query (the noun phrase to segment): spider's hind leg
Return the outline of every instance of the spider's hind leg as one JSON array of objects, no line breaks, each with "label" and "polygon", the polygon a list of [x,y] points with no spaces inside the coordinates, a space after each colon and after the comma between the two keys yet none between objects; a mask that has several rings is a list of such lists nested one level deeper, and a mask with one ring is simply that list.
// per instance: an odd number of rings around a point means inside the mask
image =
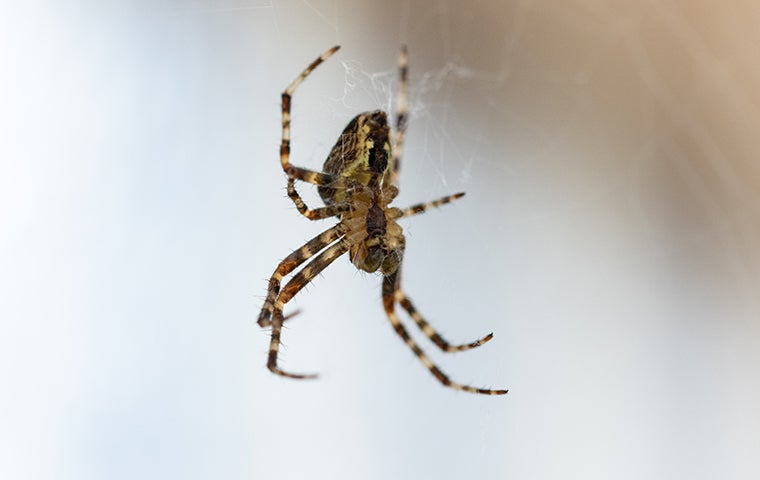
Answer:
[{"label": "spider's hind leg", "polygon": [[349,210],[350,205],[346,203],[336,204],[331,205],[314,209],[309,209],[296,190],[293,177],[288,179],[287,191],[288,195],[295,205],[298,212],[310,220],[318,220],[340,215],[341,214]]},{"label": "spider's hind leg", "polygon": [[[283,171],[288,175],[289,183],[289,195],[292,200],[295,195],[300,201],[300,196],[290,184],[295,179],[316,185],[328,185],[334,182],[335,179],[330,175],[295,166],[290,163],[291,143],[291,109],[292,97],[298,87],[308,76],[313,70],[338,50],[339,46],[335,46],[321,55],[308,66],[292,81],[281,95],[282,103],[281,107],[282,121],[282,135],[280,149],[280,160]],[[290,191],[292,187],[293,195]]]},{"label": "spider's hind leg", "polygon": [[407,50],[406,46],[402,46],[401,52],[399,58],[399,90],[397,98],[395,125],[395,138],[392,153],[391,165],[392,167],[392,183],[398,186],[398,179],[408,119],[408,63]]}]

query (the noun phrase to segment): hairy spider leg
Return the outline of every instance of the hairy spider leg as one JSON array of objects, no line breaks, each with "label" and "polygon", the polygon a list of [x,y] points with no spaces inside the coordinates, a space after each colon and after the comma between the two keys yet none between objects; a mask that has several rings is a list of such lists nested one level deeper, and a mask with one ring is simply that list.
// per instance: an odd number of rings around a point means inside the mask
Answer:
[{"label": "hairy spider leg", "polygon": [[346,203],[335,204],[324,207],[320,207],[315,209],[309,209],[295,189],[294,178],[288,177],[287,193],[295,205],[298,212],[310,220],[318,220],[340,215],[350,210],[350,205]]},{"label": "hairy spider leg", "polygon": [[267,365],[268,369],[276,374],[296,379],[315,378],[317,374],[295,374],[284,371],[277,366],[277,360],[283,323],[285,319],[282,314],[284,306],[305,286],[315,277],[335,260],[348,251],[350,246],[348,241],[345,237],[319,254],[308,264],[295,274],[283,288],[277,297],[272,315],[272,330]]},{"label": "hairy spider leg", "polygon": [[[480,339],[467,344],[456,345],[452,345],[441,336],[418,312],[409,298],[408,298],[400,288],[396,290],[396,300],[409,314],[423,333],[442,350],[446,352],[451,352],[467,350],[482,345],[493,338],[492,332]],[[399,217],[412,216],[449,203],[464,196],[464,191],[456,194],[448,196],[432,201],[413,205],[402,210],[396,210]],[[396,280],[400,283],[400,278]]]},{"label": "hairy spider leg", "polygon": [[458,383],[453,381],[437,367],[410,336],[398,317],[395,312],[395,305],[398,294],[396,293],[400,288],[400,280],[399,271],[383,277],[382,294],[384,308],[388,318],[397,334],[436,378],[443,385],[457,390],[488,395],[501,395],[506,394],[509,390],[502,390],[478,388]]},{"label": "hairy spider leg", "polygon": [[492,332],[482,338],[470,343],[457,345],[453,345],[442,337],[418,312],[411,301],[399,287],[395,293],[395,299],[410,316],[422,332],[437,346],[444,352],[452,352],[463,351],[478,347],[486,343],[494,337]]},{"label": "hairy spider leg", "polygon": [[[299,167],[294,166],[290,163],[291,119],[291,99],[296,89],[308,76],[313,70],[338,50],[340,46],[335,46],[324,53],[303,70],[291,83],[282,94],[282,137],[280,149],[280,160],[283,171],[287,174],[289,179],[296,179],[316,185],[329,185],[335,182],[336,179],[331,175]],[[299,204],[295,199],[299,199],[301,204],[304,204],[294,186],[288,185],[288,196],[296,203],[297,209]]]},{"label": "hairy spider leg", "polygon": [[436,200],[417,204],[402,209],[402,217],[406,217],[416,215],[452,202],[464,196],[464,192],[453,194]]},{"label": "hairy spider leg", "polygon": [[315,236],[298,249],[294,251],[284,259],[279,264],[269,280],[267,296],[258,318],[258,323],[261,327],[265,327],[271,324],[271,319],[274,309],[277,297],[280,292],[280,285],[282,278],[290,273],[307,260],[332,243],[345,233],[345,228],[341,223]]},{"label": "hairy spider leg", "polygon": [[395,136],[391,159],[392,169],[392,175],[391,180],[393,185],[398,185],[398,179],[400,168],[400,164],[406,132],[408,120],[408,66],[407,47],[403,45],[401,51],[399,58],[399,75],[400,79],[399,86],[399,92],[397,96],[396,114],[395,121]]}]

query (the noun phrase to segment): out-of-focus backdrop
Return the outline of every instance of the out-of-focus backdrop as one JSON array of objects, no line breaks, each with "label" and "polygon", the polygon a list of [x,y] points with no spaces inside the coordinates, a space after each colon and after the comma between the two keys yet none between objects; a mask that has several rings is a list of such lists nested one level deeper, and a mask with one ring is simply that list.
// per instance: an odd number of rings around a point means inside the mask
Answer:
[{"label": "out-of-focus backdrop", "polygon": [[[280,478],[747,479],[760,477],[760,134],[759,11],[751,1],[441,1],[400,2],[211,0],[143,2],[3,2],[0,27],[0,477],[7,479],[247,479]],[[442,388],[391,330],[381,308],[379,278],[359,273],[345,258],[337,262],[292,302],[303,313],[287,324],[281,358],[285,369],[322,374],[319,380],[298,382],[273,376],[264,368],[269,336],[254,323],[275,264],[332,222],[309,223],[290,204],[278,160],[281,90],[315,57],[336,43],[344,47],[301,86],[294,97],[292,161],[317,169],[347,121],[362,110],[393,107],[400,44],[409,45],[411,114],[398,206],[465,190],[468,196],[453,205],[404,221],[408,247],[404,265],[405,289],[429,321],[454,341],[470,341],[493,330],[495,340],[475,351],[445,355],[423,341],[426,350],[456,381],[511,389],[506,397],[481,397]],[[317,205],[314,189],[302,186],[306,199]]]}]

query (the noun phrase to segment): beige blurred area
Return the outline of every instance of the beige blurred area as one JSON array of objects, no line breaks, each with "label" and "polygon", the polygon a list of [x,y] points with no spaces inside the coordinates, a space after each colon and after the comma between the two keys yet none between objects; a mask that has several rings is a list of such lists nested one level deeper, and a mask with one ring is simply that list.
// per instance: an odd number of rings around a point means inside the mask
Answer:
[{"label": "beige blurred area", "polygon": [[[145,2],[11,2],[0,14],[0,266],[0,478],[19,479],[219,478],[760,479],[760,297],[760,60],[760,9],[751,1],[484,1],[212,0]],[[476,350],[449,355],[440,352],[403,316],[413,336],[452,379],[477,386],[510,389],[505,397],[476,396],[443,388],[397,337],[382,311],[379,277],[359,273],[345,258],[335,262],[285,309],[302,311],[284,328],[280,366],[296,372],[320,372],[319,380],[299,382],[271,375],[265,367],[270,335],[254,323],[270,276],[279,261],[332,223],[303,220],[289,202],[278,157],[281,129],[280,92],[310,62],[336,43],[342,49],[315,71],[293,95],[292,163],[317,170],[345,124],[360,111],[394,108],[399,47],[410,49],[409,124],[402,165],[398,207],[466,190],[463,200],[403,221],[407,244],[403,267],[404,288],[424,317],[452,343],[468,342],[493,331],[494,339]],[[310,207],[320,199],[307,184],[299,186]]]}]

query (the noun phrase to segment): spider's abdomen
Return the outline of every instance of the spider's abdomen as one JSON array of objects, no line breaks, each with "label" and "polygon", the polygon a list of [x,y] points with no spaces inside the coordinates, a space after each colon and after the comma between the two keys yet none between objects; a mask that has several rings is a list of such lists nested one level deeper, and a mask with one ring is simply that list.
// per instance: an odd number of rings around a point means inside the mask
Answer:
[{"label": "spider's abdomen", "polygon": [[382,181],[389,173],[389,159],[391,155],[390,129],[385,112],[378,110],[357,115],[345,128],[323,165],[323,171],[340,179],[335,185],[319,186],[318,191],[326,205],[345,202],[348,198],[347,190],[354,184],[373,187],[372,181]]}]

